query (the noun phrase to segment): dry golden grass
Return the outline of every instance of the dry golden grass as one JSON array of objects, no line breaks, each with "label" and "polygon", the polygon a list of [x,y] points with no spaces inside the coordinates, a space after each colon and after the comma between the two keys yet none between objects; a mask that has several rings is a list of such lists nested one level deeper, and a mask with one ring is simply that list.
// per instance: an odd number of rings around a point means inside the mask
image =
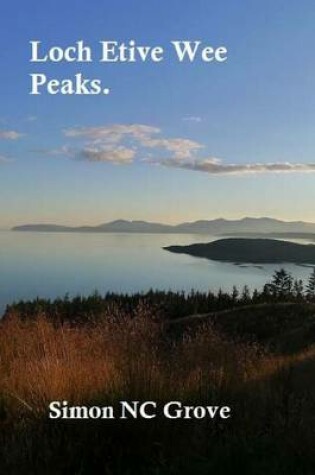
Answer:
[{"label": "dry golden grass", "polygon": [[247,384],[268,379],[278,373],[315,357],[315,349],[311,348],[297,355],[277,356],[266,354],[256,345],[237,344],[225,339],[214,330],[211,325],[204,325],[194,332],[187,332],[172,340],[166,336],[163,324],[140,312],[134,319],[122,316],[118,318],[108,318],[97,324],[88,326],[55,326],[43,316],[32,321],[23,322],[17,318],[12,318],[2,324],[0,331],[0,395],[9,413],[29,411],[35,414],[45,412],[51,400],[64,400],[80,403],[96,400],[112,401],[120,397],[167,399],[171,397],[209,399],[209,394],[219,396],[222,392],[238,390]]},{"label": "dry golden grass", "polygon": [[43,317],[34,321],[22,322],[17,319],[11,319],[2,325],[0,333],[0,392],[11,408],[23,407],[35,412],[47,410],[48,401],[55,400],[89,401],[102,395],[111,396],[126,384],[128,378],[132,379],[135,372],[141,375],[141,379],[152,381],[158,366],[155,361],[154,345],[147,347],[154,334],[145,335],[150,329],[148,324],[144,325],[140,319],[136,322],[124,318],[119,322],[109,322],[96,326],[86,327],[54,326]]},{"label": "dry golden grass", "polygon": [[46,411],[48,403],[53,400],[67,400],[75,402],[82,402],[100,398],[115,398],[118,394],[125,395],[129,394],[133,397],[149,397],[162,398],[173,393],[178,396],[198,390],[208,381],[213,386],[222,386],[226,377],[228,364],[234,367],[230,374],[241,378],[242,366],[231,357],[231,346],[209,329],[191,337],[187,335],[177,342],[167,343],[163,335],[163,324],[139,315],[136,319],[122,318],[115,320],[106,320],[100,324],[87,327],[54,326],[43,317],[25,323],[17,319],[11,319],[2,326],[0,333],[0,390],[3,398],[11,409],[27,409],[34,412]]}]

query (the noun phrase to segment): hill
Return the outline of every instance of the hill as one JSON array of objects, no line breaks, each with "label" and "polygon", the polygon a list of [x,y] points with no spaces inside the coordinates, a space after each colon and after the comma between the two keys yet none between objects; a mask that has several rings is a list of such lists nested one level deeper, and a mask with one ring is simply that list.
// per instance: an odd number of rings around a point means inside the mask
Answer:
[{"label": "hill", "polygon": [[304,349],[311,345],[315,345],[315,304],[310,302],[300,302],[279,302],[241,305],[219,311],[202,314],[195,314],[172,320],[169,323],[171,330],[178,330],[180,327],[184,332],[188,328],[196,328],[208,323],[213,325],[219,332],[230,338],[241,341],[248,342],[253,341],[263,345],[274,351],[282,353],[293,353]]},{"label": "hill", "polygon": [[236,237],[259,238],[272,238],[283,239],[298,240],[315,241],[315,233],[304,232],[266,232],[262,233],[252,232],[237,232],[233,233],[224,233],[223,237]]},{"label": "hill", "polygon": [[[0,325],[0,461],[1,473],[92,473],[169,475],[199,473],[235,474],[236,467],[241,474],[296,475],[313,474],[315,425],[314,411],[315,329],[314,300],[305,295],[268,295],[263,293],[247,294],[177,293],[152,291],[144,295],[114,295],[67,298],[54,301],[38,299],[13,305]],[[50,420],[47,415],[50,402],[68,401],[71,408],[113,407],[114,414],[119,414],[120,401],[157,401],[157,415],[152,424],[140,419],[126,421],[112,420]],[[189,420],[169,420],[163,416],[163,407],[171,401],[179,401],[180,407],[219,407],[226,403],[234,416],[226,421],[207,420],[196,416]]]}]

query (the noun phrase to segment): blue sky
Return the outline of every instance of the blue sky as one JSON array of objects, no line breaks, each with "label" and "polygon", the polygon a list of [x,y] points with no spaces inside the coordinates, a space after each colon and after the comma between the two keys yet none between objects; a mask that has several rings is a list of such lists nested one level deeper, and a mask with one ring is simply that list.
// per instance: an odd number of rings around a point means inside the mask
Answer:
[{"label": "blue sky", "polygon": [[[315,99],[314,87],[315,5],[312,0],[277,0],[163,1],[73,1],[12,1],[1,4],[0,147],[0,228],[27,222],[86,223],[94,224],[120,218],[172,222],[220,217],[269,216],[290,220],[315,220],[314,206]],[[29,64],[30,40],[41,40],[45,49],[54,45],[68,46],[82,39],[96,51],[100,40],[128,41],[132,39],[140,45],[162,45],[166,51],[164,63],[102,64],[96,61],[91,64]],[[73,78],[79,71],[87,78],[100,78],[111,90],[109,96],[29,95],[31,72],[43,72],[50,78]],[[169,43],[173,40],[198,40],[216,47],[222,45],[228,47],[228,61],[222,64],[196,62],[180,64],[175,60]]]}]

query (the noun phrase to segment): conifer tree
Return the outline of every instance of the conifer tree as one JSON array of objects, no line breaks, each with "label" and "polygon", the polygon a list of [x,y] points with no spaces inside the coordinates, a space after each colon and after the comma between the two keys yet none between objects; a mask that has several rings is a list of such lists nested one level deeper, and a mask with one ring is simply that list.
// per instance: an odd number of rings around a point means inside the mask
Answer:
[{"label": "conifer tree", "polygon": [[239,296],[239,292],[236,286],[234,284],[232,292],[232,297],[233,303],[237,303]]},{"label": "conifer tree", "polygon": [[274,272],[272,280],[270,287],[273,295],[278,298],[286,298],[292,295],[293,279],[290,273],[285,270],[286,269],[281,268],[280,270]]},{"label": "conifer tree", "polygon": [[306,290],[306,294],[308,299],[311,300],[315,300],[315,268],[313,268],[313,270],[309,278]]},{"label": "conifer tree", "polygon": [[250,295],[250,291],[248,286],[246,284],[243,288],[242,295],[242,301],[243,303],[247,303],[249,302],[251,297]]},{"label": "conifer tree", "polygon": [[293,294],[296,299],[301,300],[303,299],[304,285],[302,280],[301,279],[297,279],[294,281],[293,288]]}]

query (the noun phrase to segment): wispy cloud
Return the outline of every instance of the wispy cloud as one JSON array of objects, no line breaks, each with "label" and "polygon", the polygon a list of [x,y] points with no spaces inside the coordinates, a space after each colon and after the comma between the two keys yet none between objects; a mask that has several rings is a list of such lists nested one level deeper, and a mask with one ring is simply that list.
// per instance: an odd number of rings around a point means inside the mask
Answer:
[{"label": "wispy cloud", "polygon": [[96,144],[80,148],[72,147],[65,145],[58,148],[46,149],[37,149],[32,152],[46,156],[54,156],[56,157],[61,156],[71,158],[77,160],[86,160],[92,162],[106,162],[114,164],[131,164],[136,154],[136,150],[122,146],[116,145],[115,147],[109,146],[100,146]]},{"label": "wispy cloud", "polygon": [[95,127],[81,127],[66,129],[64,131],[64,136],[72,138],[84,138],[96,142],[100,142],[110,144],[116,144],[126,139],[133,139],[137,141],[142,141],[155,134],[160,133],[160,129],[146,125],[136,124],[127,125],[115,124],[115,125]]},{"label": "wispy cloud", "polygon": [[33,122],[37,120],[37,116],[31,115],[30,115],[26,117],[25,121],[28,122]]},{"label": "wispy cloud", "polygon": [[146,138],[145,140],[141,141],[141,145],[153,149],[163,149],[174,154],[175,159],[183,159],[191,157],[191,156],[204,146],[194,141],[187,139],[178,138],[172,139],[162,139]]},{"label": "wispy cloud", "polygon": [[[100,162],[123,165],[130,164],[136,161],[140,161],[149,165],[155,165],[205,173],[209,175],[233,175],[237,176],[246,175],[280,173],[310,173],[315,172],[315,163],[268,162],[264,163],[251,162],[245,163],[226,162],[221,159],[203,156],[204,145],[191,139],[180,137],[171,138],[163,136],[160,128],[141,124],[116,124],[107,126],[91,127],[76,127],[63,130],[65,136],[71,143],[55,149],[37,151],[49,155],[61,155],[77,160],[85,160],[91,162]],[[190,120],[199,119],[195,117],[186,117]]]},{"label": "wispy cloud", "polygon": [[24,134],[18,132],[13,130],[0,130],[0,139],[11,140],[16,140],[22,137]]},{"label": "wispy cloud", "polygon": [[276,173],[286,173],[303,172],[301,173],[315,172],[315,163],[306,164],[298,163],[281,162],[269,163],[257,163],[235,164],[224,163],[222,160],[215,158],[211,158],[200,160],[182,161],[175,158],[170,158],[170,159],[158,161],[154,163],[164,166],[208,173],[211,175],[244,175],[253,174]]},{"label": "wispy cloud", "polygon": [[182,121],[187,122],[199,123],[202,122],[202,118],[198,116],[186,116],[182,118]]},{"label": "wispy cloud", "polygon": [[[184,138],[166,138],[160,137],[161,131],[159,128],[140,124],[125,125],[117,124],[108,126],[73,128],[64,130],[64,134],[67,138],[74,139],[85,139],[87,142],[87,149],[95,149],[95,145],[101,148],[96,152],[100,156],[110,157],[110,151],[115,158],[123,154],[123,157],[128,156],[128,163],[135,158],[137,152],[147,149],[155,149],[155,150],[171,152],[176,159],[183,159],[193,157],[191,156],[204,146],[194,141]],[[119,153],[117,153],[117,147],[121,147]],[[82,154],[90,158],[90,154]],[[111,160],[102,160],[105,161],[113,161]],[[131,150],[130,146],[134,147]]]},{"label": "wispy cloud", "polygon": [[66,145],[62,145],[64,146],[49,149],[45,148],[42,148],[31,150],[31,152],[38,154],[49,156],[67,156],[69,157],[74,155],[75,151],[68,146]]},{"label": "wispy cloud", "polygon": [[113,149],[91,148],[87,148],[82,150],[78,156],[91,162],[107,162],[119,165],[124,164],[131,164],[135,157],[137,151],[122,146],[118,146],[117,148]]}]

